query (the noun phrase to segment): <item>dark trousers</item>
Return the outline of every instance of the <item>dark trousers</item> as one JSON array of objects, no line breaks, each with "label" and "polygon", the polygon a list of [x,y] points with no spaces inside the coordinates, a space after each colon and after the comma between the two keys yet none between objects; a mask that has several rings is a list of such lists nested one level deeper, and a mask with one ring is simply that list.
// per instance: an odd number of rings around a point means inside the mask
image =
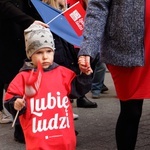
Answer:
[{"label": "dark trousers", "polygon": [[3,109],[3,94],[4,84],[0,82],[0,111],[4,110]]},{"label": "dark trousers", "polygon": [[4,110],[3,109],[3,91],[4,89],[7,90],[8,84],[3,83],[0,79],[0,111]]}]

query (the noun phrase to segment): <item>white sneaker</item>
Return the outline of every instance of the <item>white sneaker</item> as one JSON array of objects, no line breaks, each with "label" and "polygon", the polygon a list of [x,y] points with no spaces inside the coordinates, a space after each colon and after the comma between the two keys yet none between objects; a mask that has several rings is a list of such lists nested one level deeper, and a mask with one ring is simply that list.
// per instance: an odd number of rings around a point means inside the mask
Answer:
[{"label": "white sneaker", "polygon": [[73,112],[73,116],[74,120],[77,120],[79,117],[79,115],[74,113]]},{"label": "white sneaker", "polygon": [[9,117],[11,116],[6,115],[6,114],[3,110],[1,111],[0,112],[0,123],[3,124],[11,123],[12,121],[13,120]]}]

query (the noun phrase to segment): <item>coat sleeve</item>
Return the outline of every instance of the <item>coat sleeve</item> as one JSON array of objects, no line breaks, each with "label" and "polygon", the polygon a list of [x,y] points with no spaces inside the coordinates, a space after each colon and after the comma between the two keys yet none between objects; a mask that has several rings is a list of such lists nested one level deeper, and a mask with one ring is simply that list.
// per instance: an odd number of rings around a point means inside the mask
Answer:
[{"label": "coat sleeve", "polygon": [[83,74],[78,75],[72,80],[71,87],[71,92],[69,96],[69,98],[73,99],[75,98],[79,98],[83,96],[91,90],[92,79],[92,75],[88,75],[81,73]]},{"label": "coat sleeve", "polygon": [[[25,81],[23,77],[22,73],[19,73],[11,82],[9,85],[7,90],[5,94],[4,101],[4,105],[6,108],[12,115],[14,117],[17,111],[14,108],[14,103],[17,98],[22,98],[24,94],[24,89],[25,85],[24,81]],[[24,112],[25,108],[23,108],[20,112],[19,114],[22,114]]]},{"label": "coat sleeve", "polygon": [[[12,115],[14,119],[17,112],[14,108],[14,103],[17,98],[22,98],[19,96],[15,96],[10,99],[8,99],[8,100],[4,102],[4,105],[7,110],[11,115],[12,113]],[[23,107],[21,111],[20,110],[19,115],[23,114],[25,112],[26,108],[26,107],[27,106]]]},{"label": "coat sleeve", "polygon": [[[0,17],[3,18],[12,20],[21,26],[22,26],[23,29],[25,29],[31,25],[35,20],[35,19],[25,13],[25,9],[27,12],[29,9],[29,5],[28,8],[26,3],[23,3],[19,5],[17,3],[13,2],[10,0],[0,0]],[[26,1],[28,0],[23,0]],[[24,6],[21,6],[22,5]]]},{"label": "coat sleeve", "polygon": [[89,0],[87,8],[86,13],[84,24],[83,39],[82,44],[81,42],[80,50],[78,54],[78,56],[85,55],[87,55],[94,59],[97,53],[100,49],[100,44],[103,40],[103,36],[105,32],[106,22],[107,24],[107,18],[109,14],[109,11],[111,0]]}]

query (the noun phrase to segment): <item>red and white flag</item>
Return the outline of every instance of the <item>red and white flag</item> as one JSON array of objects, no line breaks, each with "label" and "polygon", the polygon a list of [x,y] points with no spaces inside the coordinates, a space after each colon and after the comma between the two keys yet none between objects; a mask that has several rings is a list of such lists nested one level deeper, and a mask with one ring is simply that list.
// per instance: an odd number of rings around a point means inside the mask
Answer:
[{"label": "red and white flag", "polygon": [[79,36],[81,36],[84,28],[84,19],[86,11],[84,9],[80,3],[81,2],[78,2],[76,3],[70,7],[65,11],[64,12],[63,14],[74,30],[77,34]]},{"label": "red and white flag", "polygon": [[[38,62],[37,70],[35,73],[33,68],[30,74],[28,79],[25,84],[25,93],[23,97],[24,100],[25,98],[26,97],[30,97],[28,98],[33,97],[38,93],[38,92],[41,82],[42,78],[43,70],[42,66],[40,62]],[[19,110],[18,110],[15,116],[13,123],[12,122],[12,127],[14,127],[16,121],[19,114]]]}]

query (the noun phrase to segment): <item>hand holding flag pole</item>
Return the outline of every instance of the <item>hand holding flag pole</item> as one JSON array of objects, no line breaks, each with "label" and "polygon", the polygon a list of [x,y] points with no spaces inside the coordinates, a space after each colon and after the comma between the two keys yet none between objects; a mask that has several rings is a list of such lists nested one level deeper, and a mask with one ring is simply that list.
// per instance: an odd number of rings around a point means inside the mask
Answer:
[{"label": "hand holding flag pole", "polygon": [[[37,94],[41,83],[43,71],[42,66],[40,62],[38,62],[37,71],[35,74],[36,75],[33,75],[34,71],[34,70],[33,68],[29,76],[28,80],[25,85],[25,93],[23,97],[23,99],[24,101],[26,96],[28,97],[32,97],[36,95]],[[15,116],[14,120],[12,124],[12,127],[14,127],[14,126],[19,114],[19,110],[18,110]]]},{"label": "hand holding flag pole", "polygon": [[[14,126],[16,121],[19,114],[19,110],[18,110],[13,121],[12,126],[13,128]],[[25,93],[22,99],[25,100]]]}]

